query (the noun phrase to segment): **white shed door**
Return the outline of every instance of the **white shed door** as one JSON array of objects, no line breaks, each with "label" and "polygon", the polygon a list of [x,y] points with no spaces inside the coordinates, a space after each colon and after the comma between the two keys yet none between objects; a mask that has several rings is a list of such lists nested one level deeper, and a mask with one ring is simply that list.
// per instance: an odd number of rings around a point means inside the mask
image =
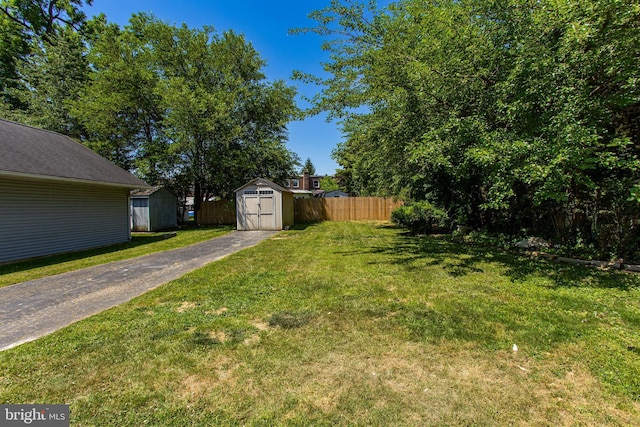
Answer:
[{"label": "white shed door", "polygon": [[149,198],[131,198],[131,231],[150,231],[149,208]]},{"label": "white shed door", "polygon": [[275,229],[275,207],[273,190],[262,190],[247,190],[243,195],[245,230],[270,230]]}]

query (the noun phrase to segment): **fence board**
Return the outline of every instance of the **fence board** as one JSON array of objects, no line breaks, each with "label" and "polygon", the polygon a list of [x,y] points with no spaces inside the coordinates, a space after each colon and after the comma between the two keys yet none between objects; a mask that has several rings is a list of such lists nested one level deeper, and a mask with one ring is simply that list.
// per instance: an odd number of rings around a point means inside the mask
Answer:
[{"label": "fence board", "polygon": [[352,198],[332,198],[296,199],[294,204],[295,212],[295,223],[302,223],[328,221],[374,220],[378,220],[383,221],[390,220],[392,210],[402,205],[402,201],[394,200],[390,198],[368,197],[354,197]]},{"label": "fence board", "polygon": [[[328,198],[294,199],[294,223],[305,223],[325,221],[339,221],[370,220],[385,221],[390,220],[392,210],[402,205],[403,201],[377,197],[352,197],[348,198]],[[235,202],[217,201],[215,202],[203,202],[198,215],[199,225],[217,225],[236,224]]]},{"label": "fence board", "polygon": [[198,212],[198,221],[200,225],[236,225],[236,217],[235,200],[231,201],[223,200],[224,201],[203,202],[199,211]]}]

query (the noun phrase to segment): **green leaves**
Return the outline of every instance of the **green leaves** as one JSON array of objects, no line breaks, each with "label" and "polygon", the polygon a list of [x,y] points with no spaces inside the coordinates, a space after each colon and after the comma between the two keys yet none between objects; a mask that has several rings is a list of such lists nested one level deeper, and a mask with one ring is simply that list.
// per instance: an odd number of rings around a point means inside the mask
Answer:
[{"label": "green leaves", "polygon": [[133,169],[150,183],[168,182],[180,187],[178,193],[196,187],[196,205],[206,194],[227,197],[236,188],[251,178],[262,175],[280,181],[291,173],[297,158],[285,148],[286,125],[297,113],[294,101],[295,91],[282,82],[266,83],[262,69],[264,62],[244,36],[230,31],[219,35],[212,28],[192,29],[185,26],[175,27],[146,14],[133,15],[129,26],[122,29],[107,25],[95,42],[90,55],[96,70],[74,110],[90,132],[89,143],[103,154],[127,168]]},{"label": "green leaves", "polygon": [[[403,0],[381,9],[359,7],[349,2],[336,2],[315,15],[319,26],[313,31],[334,39],[326,47],[333,53],[322,95],[316,99],[315,108],[328,110],[336,117],[342,117],[346,141],[335,151],[335,157],[350,177],[352,190],[361,194],[405,194],[416,199],[428,199],[452,212],[462,212],[472,226],[516,230],[536,224],[540,234],[555,232],[557,239],[575,238],[580,233],[599,240],[597,228],[605,225],[599,211],[614,212],[613,217],[630,219],[637,214],[638,206],[628,203],[631,189],[640,177],[640,165],[637,161],[640,144],[638,73],[640,66],[640,14],[633,0],[604,1],[550,0],[535,2],[520,0],[473,0],[434,2]],[[630,191],[620,201],[618,191],[607,190],[615,179]]]},{"label": "green leaves", "polygon": [[281,182],[291,174],[299,159],[285,147],[287,122],[300,115],[294,103],[295,89],[280,81],[267,82],[263,70],[265,62],[243,35],[230,31],[217,34],[211,26],[193,30],[185,25],[176,27],[145,13],[133,15],[128,26],[121,28],[100,16],[88,22],[80,6],[91,5],[92,0],[0,0],[0,90],[0,113],[5,117],[73,136],[122,167],[131,170],[151,184],[168,184],[180,195],[195,187],[196,208],[205,196],[229,197],[234,189],[250,179],[261,175]]}]

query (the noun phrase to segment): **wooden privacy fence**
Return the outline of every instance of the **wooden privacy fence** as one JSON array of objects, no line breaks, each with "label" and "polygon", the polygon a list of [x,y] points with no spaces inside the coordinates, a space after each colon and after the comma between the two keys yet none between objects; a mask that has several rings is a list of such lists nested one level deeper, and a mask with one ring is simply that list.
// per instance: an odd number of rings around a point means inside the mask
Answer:
[{"label": "wooden privacy fence", "polygon": [[[294,199],[294,223],[305,223],[327,221],[374,220],[385,221],[390,220],[392,210],[402,205],[402,201],[389,198],[371,197],[351,197],[347,198],[320,198]],[[215,202],[202,202],[201,208],[198,214],[199,225],[213,225],[236,224],[235,202],[231,201],[217,201]]]},{"label": "wooden privacy fence", "polygon": [[233,201],[221,200],[223,201],[202,202],[200,210],[198,212],[198,223],[201,225],[227,225],[236,224],[236,215],[235,200]]},{"label": "wooden privacy fence", "polygon": [[296,223],[304,223],[324,221],[374,220],[390,220],[392,210],[402,205],[402,201],[389,198],[371,197],[350,197],[348,198],[330,198],[296,199],[294,205],[294,218]]}]

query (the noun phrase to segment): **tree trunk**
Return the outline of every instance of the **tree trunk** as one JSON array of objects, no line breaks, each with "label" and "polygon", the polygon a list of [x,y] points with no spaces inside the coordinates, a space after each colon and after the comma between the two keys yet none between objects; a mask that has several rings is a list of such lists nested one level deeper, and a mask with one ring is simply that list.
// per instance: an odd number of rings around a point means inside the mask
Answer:
[{"label": "tree trunk", "polygon": [[197,227],[199,224],[198,220],[199,214],[198,214],[202,204],[202,190],[200,181],[197,178],[194,183],[194,221]]}]

